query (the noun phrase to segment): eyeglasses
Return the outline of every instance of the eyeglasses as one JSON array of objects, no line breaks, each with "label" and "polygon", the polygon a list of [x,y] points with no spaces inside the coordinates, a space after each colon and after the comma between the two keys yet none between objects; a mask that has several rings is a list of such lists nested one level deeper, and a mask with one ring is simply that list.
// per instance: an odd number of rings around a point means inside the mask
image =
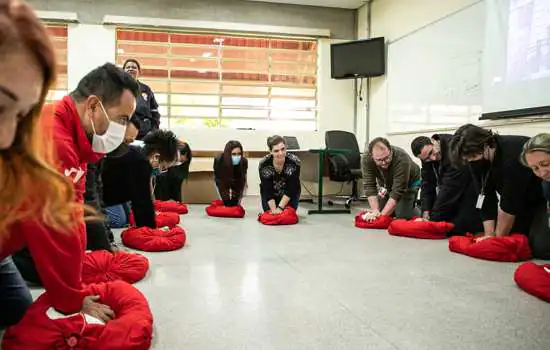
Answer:
[{"label": "eyeglasses", "polygon": [[391,154],[386,157],[381,159],[373,159],[376,164],[387,164],[391,163],[392,159],[392,154],[390,153]]}]

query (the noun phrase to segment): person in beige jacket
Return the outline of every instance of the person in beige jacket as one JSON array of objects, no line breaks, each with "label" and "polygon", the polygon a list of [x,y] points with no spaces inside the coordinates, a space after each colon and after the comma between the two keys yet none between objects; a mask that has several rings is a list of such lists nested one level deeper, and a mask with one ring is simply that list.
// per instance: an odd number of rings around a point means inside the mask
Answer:
[{"label": "person in beige jacket", "polygon": [[406,152],[401,148],[391,145],[387,139],[379,137],[372,140],[363,156],[361,161],[362,169],[364,190],[371,208],[364,219],[371,221],[382,215],[410,219],[415,216],[419,216],[420,212],[416,204],[419,188],[421,184],[420,173],[420,168]]}]

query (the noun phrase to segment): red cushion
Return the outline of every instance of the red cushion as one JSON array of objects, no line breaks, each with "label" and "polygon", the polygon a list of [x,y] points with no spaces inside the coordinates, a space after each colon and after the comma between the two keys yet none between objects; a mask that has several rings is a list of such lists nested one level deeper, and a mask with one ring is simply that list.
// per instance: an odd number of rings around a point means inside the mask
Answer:
[{"label": "red cushion", "polygon": [[[156,215],[156,223],[157,227],[164,227],[166,226],[172,228],[176,226],[180,223],[180,219],[179,214],[175,213],[167,212],[157,212]],[[130,226],[135,227],[135,222],[133,214],[133,212],[130,212],[129,219]]]},{"label": "red cushion", "polygon": [[169,229],[153,229],[146,227],[140,228],[129,228],[122,232],[121,236],[123,244],[131,248],[151,252],[170,251],[180,249],[185,245],[186,239],[186,233],[184,229],[180,227],[177,227]]},{"label": "red cushion", "polygon": [[493,237],[476,242],[476,237],[468,234],[467,236],[457,236],[449,238],[449,249],[454,252],[470,256],[475,258],[495,261],[508,262],[514,262],[527,260],[531,258],[531,251],[527,237],[520,234],[513,234],[503,237]]},{"label": "red cushion", "polygon": [[293,225],[298,223],[299,218],[294,208],[289,207],[284,209],[282,213],[278,214],[272,214],[271,212],[267,211],[263,213],[258,215],[258,221],[265,225]]},{"label": "red cushion", "polygon": [[240,205],[236,206],[228,207],[224,205],[222,200],[214,200],[210,206],[206,207],[205,211],[206,211],[207,215],[214,217],[235,218],[243,218],[245,215],[245,209]]},{"label": "red cushion", "polygon": [[450,232],[454,227],[453,223],[442,222],[420,221],[398,219],[392,221],[388,228],[389,235],[425,239],[446,239],[446,233]]},{"label": "red cushion", "polygon": [[364,211],[359,213],[355,217],[355,226],[359,228],[368,229],[387,229],[392,221],[392,217],[384,215],[381,215],[373,221],[370,222],[363,219],[362,217],[366,212]]},{"label": "red cushion", "polygon": [[188,206],[185,204],[179,202],[173,201],[164,201],[156,200],[154,204],[155,206],[155,210],[158,212],[167,212],[176,213],[181,215],[189,213],[188,212]]},{"label": "red cushion", "polygon": [[526,292],[545,301],[550,302],[550,264],[542,265],[538,265],[532,262],[527,262],[518,267],[515,273],[514,278],[518,286]]},{"label": "red cushion", "polygon": [[131,253],[120,251],[113,253],[103,250],[90,252],[86,254],[83,264],[82,279],[83,283],[88,284],[105,282],[118,280],[122,280],[129,283],[134,283],[139,281],[144,278],[149,268],[149,261],[145,256],[135,253]]},{"label": "red cushion", "polygon": [[153,328],[153,318],[147,300],[137,289],[123,281],[115,281],[104,284],[86,286],[90,295],[99,295],[101,303],[111,306],[117,317],[104,325],[87,323],[82,314],[75,314],[65,318],[57,319],[50,319],[46,313],[51,306],[47,293],[40,296],[30,307],[22,320],[16,325],[6,331],[1,348],[5,350],[27,350],[31,349],[42,350],[50,349],[67,350],[71,349],[134,350],[148,350],[151,344]]}]

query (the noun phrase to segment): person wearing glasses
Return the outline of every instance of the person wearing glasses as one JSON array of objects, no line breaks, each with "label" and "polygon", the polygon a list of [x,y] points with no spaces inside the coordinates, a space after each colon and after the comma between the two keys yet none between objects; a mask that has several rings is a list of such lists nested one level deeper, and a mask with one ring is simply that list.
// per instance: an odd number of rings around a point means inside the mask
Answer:
[{"label": "person wearing glasses", "polygon": [[418,191],[421,183],[420,176],[420,168],[406,152],[401,148],[391,145],[387,139],[379,137],[374,139],[369,143],[367,151],[363,154],[361,162],[362,168],[364,189],[368,198],[370,208],[366,219],[371,222],[381,215],[408,219],[421,215],[416,205]]},{"label": "person wearing glasses", "polygon": [[475,207],[477,193],[473,184],[472,177],[467,166],[455,167],[451,161],[449,143],[452,138],[452,134],[435,134],[430,137],[420,136],[414,139],[411,144],[411,150],[414,156],[422,162],[421,174],[422,182],[420,195],[422,216],[424,220],[452,222],[455,226],[451,234],[463,234],[469,232],[479,232],[483,230],[483,226]]},{"label": "person wearing glasses", "polygon": [[507,236],[511,233],[518,233],[528,235],[534,257],[544,259],[550,258],[543,243],[545,239],[539,236],[540,232],[533,226],[534,220],[537,216],[546,214],[546,202],[543,195],[541,184],[541,179],[521,163],[521,155],[525,145],[529,140],[527,136],[513,135],[498,135],[487,129],[471,124],[466,124],[458,129],[450,142],[450,146],[453,163],[458,164],[464,164],[468,163],[475,180],[478,197],[476,206],[480,211],[482,217],[484,229],[484,236],[478,239]]},{"label": "person wearing glasses", "polygon": [[283,137],[276,135],[268,138],[267,143],[270,153],[261,161],[259,166],[261,201],[264,212],[270,211],[273,214],[280,214],[288,206],[298,210],[299,202],[301,191],[300,173],[301,163],[299,158],[293,154],[287,152],[286,146],[286,142]]}]

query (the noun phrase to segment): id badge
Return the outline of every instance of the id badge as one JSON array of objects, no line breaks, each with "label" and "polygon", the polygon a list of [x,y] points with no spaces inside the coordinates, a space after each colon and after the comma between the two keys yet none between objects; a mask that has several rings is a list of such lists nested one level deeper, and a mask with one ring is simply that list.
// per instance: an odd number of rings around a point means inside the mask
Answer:
[{"label": "id badge", "polygon": [[482,209],[485,198],[485,196],[484,194],[480,194],[478,197],[476,205],[476,209]]},{"label": "id badge", "polygon": [[380,187],[378,195],[379,197],[383,198],[385,197],[387,193],[387,189],[383,187]]}]

